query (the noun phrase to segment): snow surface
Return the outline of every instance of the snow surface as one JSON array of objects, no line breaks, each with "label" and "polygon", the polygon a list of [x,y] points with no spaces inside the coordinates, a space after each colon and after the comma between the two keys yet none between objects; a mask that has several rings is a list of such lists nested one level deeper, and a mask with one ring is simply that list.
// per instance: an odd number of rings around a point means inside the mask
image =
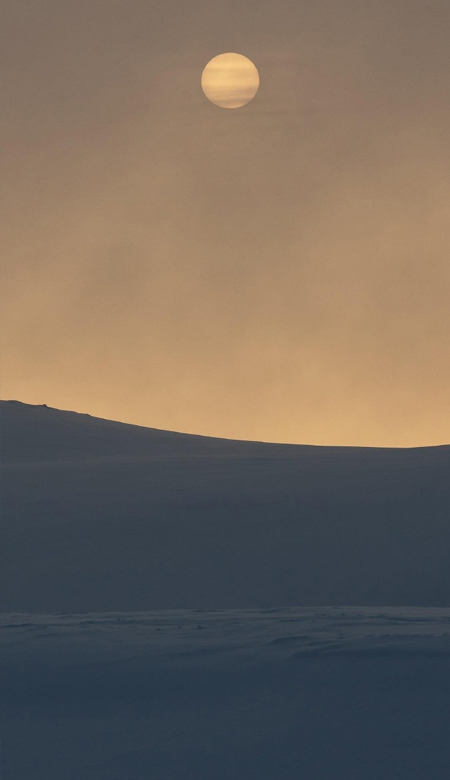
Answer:
[{"label": "snow surface", "polygon": [[3,480],[2,484],[1,607],[2,661],[0,677],[3,780],[446,780],[450,764],[450,479],[450,446],[404,450],[299,446],[230,441],[147,429],[16,402],[1,403]]},{"label": "snow surface", "polygon": [[293,608],[266,610],[171,611],[70,615],[6,615],[1,622],[3,657],[1,682],[3,753],[3,778],[12,780],[276,780],[446,780],[450,763],[450,609]]},{"label": "snow surface", "polygon": [[450,606],[450,447],[387,449],[299,446],[225,440],[160,431],[93,418],[89,416],[15,402],[2,402],[2,542],[0,552],[0,609],[6,612],[60,612],[200,608],[257,608],[304,605]]}]

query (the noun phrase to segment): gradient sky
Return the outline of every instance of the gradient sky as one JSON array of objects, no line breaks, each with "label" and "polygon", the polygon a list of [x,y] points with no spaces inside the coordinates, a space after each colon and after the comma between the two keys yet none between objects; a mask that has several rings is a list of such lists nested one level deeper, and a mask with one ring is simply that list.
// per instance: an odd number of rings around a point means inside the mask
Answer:
[{"label": "gradient sky", "polygon": [[[450,442],[450,4],[448,0],[241,0],[234,2],[205,0],[3,0],[3,396],[150,426],[220,436],[303,443],[405,446]],[[247,106],[230,112],[212,105],[201,92],[200,75],[210,57],[234,50],[255,61],[262,81],[257,97]]]}]

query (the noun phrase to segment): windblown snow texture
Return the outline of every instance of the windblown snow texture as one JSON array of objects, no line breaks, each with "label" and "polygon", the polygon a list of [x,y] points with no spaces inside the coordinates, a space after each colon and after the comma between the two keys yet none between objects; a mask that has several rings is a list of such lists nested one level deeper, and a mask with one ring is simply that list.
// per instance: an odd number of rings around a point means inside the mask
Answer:
[{"label": "windblown snow texture", "polygon": [[202,608],[257,608],[302,605],[450,606],[450,447],[387,449],[300,446],[224,440],[148,429],[15,402],[2,402],[3,510],[1,556],[1,610],[8,612],[59,612]]},{"label": "windblown snow texture", "polygon": [[445,780],[450,764],[450,610],[440,609],[322,609],[187,611],[71,615],[6,615],[2,621],[2,676],[0,683],[2,703],[3,768],[5,780],[217,780]]}]

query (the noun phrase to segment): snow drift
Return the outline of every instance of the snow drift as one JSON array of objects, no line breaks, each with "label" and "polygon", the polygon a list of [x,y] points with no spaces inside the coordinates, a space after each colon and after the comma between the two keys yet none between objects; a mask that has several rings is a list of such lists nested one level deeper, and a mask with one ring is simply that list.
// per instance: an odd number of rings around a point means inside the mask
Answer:
[{"label": "snow drift", "polygon": [[300,605],[450,606],[450,478],[450,446],[409,449],[390,449],[299,446],[224,440],[155,430],[98,419],[89,416],[9,401],[2,403],[3,510],[1,556],[1,610],[7,612],[65,612],[200,608],[260,608]]},{"label": "snow drift", "polygon": [[186,610],[117,614],[5,616],[0,622],[3,636],[1,691],[2,703],[3,770],[9,780],[232,780],[444,780],[450,764],[450,610],[323,608],[202,612]]}]

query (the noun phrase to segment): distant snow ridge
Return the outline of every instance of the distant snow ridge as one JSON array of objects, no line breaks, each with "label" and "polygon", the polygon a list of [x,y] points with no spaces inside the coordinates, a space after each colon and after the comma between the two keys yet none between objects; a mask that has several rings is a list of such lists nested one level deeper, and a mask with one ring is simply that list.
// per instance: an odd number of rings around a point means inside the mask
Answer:
[{"label": "distant snow ridge", "polygon": [[450,606],[450,447],[391,449],[297,446],[223,440],[144,428],[17,402],[2,402],[2,538],[0,566],[1,609],[6,612],[57,613],[196,608],[255,608],[326,605]]}]

